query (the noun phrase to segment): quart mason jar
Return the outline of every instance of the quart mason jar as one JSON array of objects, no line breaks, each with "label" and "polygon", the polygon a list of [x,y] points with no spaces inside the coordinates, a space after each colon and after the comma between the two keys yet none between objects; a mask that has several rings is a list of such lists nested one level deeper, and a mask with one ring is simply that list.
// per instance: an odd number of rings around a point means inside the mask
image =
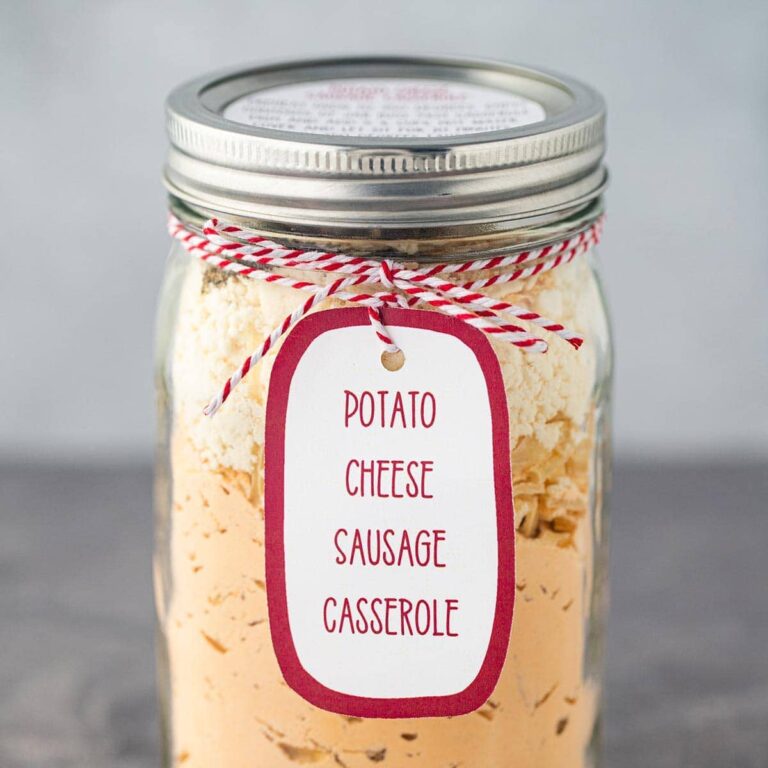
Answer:
[{"label": "quart mason jar", "polygon": [[[602,642],[606,592],[606,492],[609,470],[610,338],[595,259],[605,181],[602,100],[593,90],[568,78],[503,63],[426,58],[358,58],[264,66],[206,77],[173,91],[168,107],[171,148],[165,175],[175,235],[161,299],[157,352],[160,440],[157,480],[156,580],[165,765],[189,768],[275,768],[292,765],[463,768],[577,768],[598,763]],[[320,289],[357,274],[362,280],[299,311]],[[382,335],[405,355],[386,371],[380,364]],[[203,412],[213,396],[215,415]]]}]

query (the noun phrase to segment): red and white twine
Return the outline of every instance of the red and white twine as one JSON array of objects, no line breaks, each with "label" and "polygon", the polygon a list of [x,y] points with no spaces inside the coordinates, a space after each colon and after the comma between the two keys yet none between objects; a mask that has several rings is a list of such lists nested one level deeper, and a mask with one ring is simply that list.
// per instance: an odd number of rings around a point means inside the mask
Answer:
[{"label": "red and white twine", "polygon": [[[190,253],[221,270],[306,292],[310,296],[276,328],[263,343],[229,378],[221,391],[205,408],[206,415],[213,415],[227,399],[235,387],[286,332],[314,307],[330,296],[366,307],[372,327],[387,351],[398,353],[399,349],[383,322],[381,308],[388,306],[412,308],[420,304],[431,306],[475,327],[497,339],[532,352],[546,352],[547,342],[508,320],[509,316],[525,321],[557,335],[578,349],[584,341],[579,335],[529,309],[492,298],[480,292],[484,288],[533,276],[569,262],[595,245],[599,240],[602,228],[602,218],[574,237],[536,249],[464,262],[436,264],[413,269],[389,259],[377,260],[320,251],[290,249],[262,237],[256,231],[212,218],[204,224],[201,235],[189,230],[172,214],[169,219],[169,232]],[[331,273],[339,277],[327,285],[292,278],[274,269],[289,269]],[[492,276],[463,282],[449,279],[483,270],[508,269]],[[347,289],[362,285],[373,286],[375,292],[353,292]]]}]

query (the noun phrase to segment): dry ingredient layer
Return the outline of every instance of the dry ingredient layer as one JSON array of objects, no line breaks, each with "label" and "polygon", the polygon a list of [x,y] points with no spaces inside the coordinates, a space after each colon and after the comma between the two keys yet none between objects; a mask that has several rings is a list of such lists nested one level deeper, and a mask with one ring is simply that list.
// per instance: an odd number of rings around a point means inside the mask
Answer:
[{"label": "dry ingredient layer", "polygon": [[[329,713],[312,706],[287,687],[278,668],[269,633],[264,572],[263,443],[265,401],[274,352],[256,367],[213,420],[201,415],[202,405],[242,360],[304,297],[292,289],[226,276],[189,259],[183,284],[173,355],[173,396],[171,556],[173,595],[164,621],[172,683],[171,738],[174,763],[187,766],[241,768],[306,764],[358,767],[378,763],[448,768],[514,765],[518,768],[581,768],[594,724],[597,692],[583,668],[593,565],[593,534],[589,504],[595,417],[592,401],[596,375],[595,345],[588,342],[578,353],[556,337],[544,356],[495,343],[508,393],[517,538],[516,606],[507,660],[496,689],[484,707],[469,715],[447,719],[366,720]],[[582,259],[526,281],[493,287],[488,293],[535,309],[594,339],[604,335],[599,295],[589,265]]]}]

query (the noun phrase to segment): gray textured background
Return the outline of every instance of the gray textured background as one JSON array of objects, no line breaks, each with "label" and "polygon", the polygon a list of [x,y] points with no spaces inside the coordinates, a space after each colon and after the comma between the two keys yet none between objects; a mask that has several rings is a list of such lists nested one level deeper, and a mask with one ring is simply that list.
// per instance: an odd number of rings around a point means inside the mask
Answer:
[{"label": "gray textured background", "polygon": [[[768,569],[766,562],[768,476],[759,465],[682,467],[668,464],[622,464],[617,468],[613,527],[612,606],[608,643],[604,768],[768,768],[768,659],[766,631]],[[149,566],[151,532],[149,467],[124,463],[93,468],[0,466],[0,506],[8,509],[0,538],[0,577],[5,588],[0,591],[0,762],[1,768],[158,768],[158,732],[153,677],[152,596]]]},{"label": "gray textured background", "polygon": [[691,458],[768,454],[768,345],[766,211],[768,207],[768,4],[763,0],[647,0],[639,3],[602,0],[412,0],[316,2],[28,0],[0,3],[0,208],[3,212],[3,270],[0,293],[4,332],[0,336],[0,455],[94,458],[147,454],[152,439],[151,344],[154,304],[167,248],[160,172],[165,148],[162,101],[173,84],[210,69],[260,59],[322,53],[384,51],[449,52],[498,57],[548,66],[585,79],[603,91],[609,104],[611,187],[603,259],[618,343],[617,444],[621,454]]}]

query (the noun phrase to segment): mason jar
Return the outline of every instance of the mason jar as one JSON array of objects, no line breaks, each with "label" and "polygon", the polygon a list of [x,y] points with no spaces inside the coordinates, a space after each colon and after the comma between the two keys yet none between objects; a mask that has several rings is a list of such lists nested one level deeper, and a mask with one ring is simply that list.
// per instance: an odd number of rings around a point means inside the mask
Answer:
[{"label": "mason jar", "polygon": [[597,765],[606,569],[605,515],[609,468],[610,339],[595,254],[603,220],[604,105],[594,90],[569,78],[516,65],[474,60],[387,57],[316,60],[245,68],[204,77],[174,90],[167,105],[171,149],[165,171],[173,242],[159,310],[157,357],[159,432],[155,571],[165,765],[207,768],[307,765],[365,768],[373,764],[438,768],[574,768]]}]

